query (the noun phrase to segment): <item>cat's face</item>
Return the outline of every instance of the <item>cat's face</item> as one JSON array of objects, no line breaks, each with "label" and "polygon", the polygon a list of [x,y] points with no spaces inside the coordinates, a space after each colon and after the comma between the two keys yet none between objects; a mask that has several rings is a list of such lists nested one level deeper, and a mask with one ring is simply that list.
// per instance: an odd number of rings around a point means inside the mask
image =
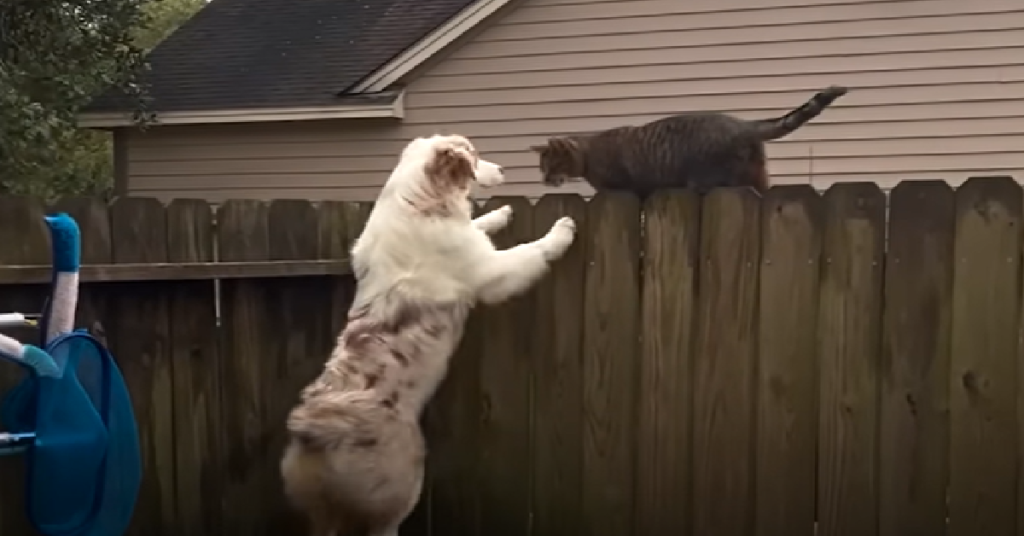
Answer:
[{"label": "cat's face", "polygon": [[578,142],[570,138],[550,138],[545,145],[531,146],[532,150],[540,155],[540,167],[543,177],[542,181],[545,185],[557,187],[567,182],[583,179],[584,173],[584,159],[583,150]]}]

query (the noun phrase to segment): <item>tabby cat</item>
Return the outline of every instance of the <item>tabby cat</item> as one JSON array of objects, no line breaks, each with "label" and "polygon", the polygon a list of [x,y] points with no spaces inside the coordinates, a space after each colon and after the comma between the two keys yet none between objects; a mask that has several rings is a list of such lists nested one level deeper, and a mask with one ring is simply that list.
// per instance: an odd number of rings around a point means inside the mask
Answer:
[{"label": "tabby cat", "polygon": [[644,196],[659,188],[690,187],[701,193],[718,186],[750,186],[762,192],[769,187],[764,142],[786,136],[817,116],[834,101],[847,93],[845,87],[831,86],[816,94],[801,106],[776,119],[746,120],[722,113],[700,112],[678,114],[639,126],[624,126],[592,134],[549,138],[546,144],[530,148],[540,154],[540,166],[546,186],[559,186],[568,180],[582,178],[597,190],[626,190]]}]

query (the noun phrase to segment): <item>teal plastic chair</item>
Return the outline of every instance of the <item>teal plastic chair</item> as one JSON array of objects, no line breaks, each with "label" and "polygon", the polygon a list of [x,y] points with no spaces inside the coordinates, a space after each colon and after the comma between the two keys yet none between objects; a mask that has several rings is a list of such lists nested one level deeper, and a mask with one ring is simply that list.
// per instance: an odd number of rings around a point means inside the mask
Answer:
[{"label": "teal plastic chair", "polygon": [[[23,367],[27,372],[25,379],[7,394],[0,409],[0,421],[8,432],[0,433],[0,455],[23,455],[28,459],[25,492],[28,518],[36,529],[45,536],[121,536],[126,530],[133,513],[141,480],[141,464],[138,434],[129,394],[115,360],[101,342],[84,330],[72,330],[77,303],[80,256],[80,235],[76,222],[64,213],[45,218],[52,236],[53,270],[50,298],[38,324],[43,337],[39,346],[23,343],[0,333],[0,357]],[[15,313],[0,316],[0,324],[33,323],[31,318]]]}]

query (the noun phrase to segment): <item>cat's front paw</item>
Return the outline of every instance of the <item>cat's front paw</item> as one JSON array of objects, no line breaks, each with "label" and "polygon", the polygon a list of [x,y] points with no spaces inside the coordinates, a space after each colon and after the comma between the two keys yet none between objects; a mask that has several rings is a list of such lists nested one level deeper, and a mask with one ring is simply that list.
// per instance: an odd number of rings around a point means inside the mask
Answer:
[{"label": "cat's front paw", "polygon": [[543,238],[544,246],[545,259],[549,262],[556,260],[561,257],[572,244],[576,231],[576,226],[574,220],[570,217],[562,217],[553,224],[547,235]]}]

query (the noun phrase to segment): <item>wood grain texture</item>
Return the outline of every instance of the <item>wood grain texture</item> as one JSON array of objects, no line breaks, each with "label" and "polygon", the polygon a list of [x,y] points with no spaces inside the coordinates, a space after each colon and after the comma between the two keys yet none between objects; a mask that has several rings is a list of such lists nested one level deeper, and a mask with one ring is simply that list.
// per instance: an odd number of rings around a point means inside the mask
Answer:
[{"label": "wood grain texture", "polygon": [[[221,488],[220,472],[223,456],[218,431],[222,425],[220,417],[220,369],[214,281],[182,281],[165,284],[170,290],[170,345],[173,386],[175,453],[175,493],[178,510],[175,528],[176,534],[213,535],[219,532]],[[173,262],[211,262],[214,258],[213,212],[204,200],[182,200],[172,201],[167,207],[167,231],[168,261]]]},{"label": "wood grain texture", "polygon": [[[265,403],[265,433],[270,437],[266,457],[262,462],[267,476],[264,498],[271,534],[301,533],[304,525],[285,499],[280,472],[280,462],[287,439],[285,424],[288,413],[299,400],[299,392],[319,375],[328,356],[325,343],[333,339],[331,332],[332,317],[323,312],[331,310],[331,295],[323,290],[329,278],[283,278],[266,282],[270,299],[268,312],[271,322],[271,336],[274,341],[269,350],[275,357],[263,366],[263,385],[273,385],[274,393]],[[318,229],[318,216],[312,204],[305,200],[275,200],[268,205],[269,260],[286,261],[314,259],[319,256],[319,235],[312,230]]]},{"label": "wood grain texture", "polygon": [[[272,346],[277,336],[273,331],[269,308],[269,294],[265,282],[250,280],[221,281],[221,362],[223,427],[221,431],[224,448],[222,518],[224,533],[259,535],[266,534],[266,523],[262,516],[251,515],[254,510],[264,511],[264,488],[269,485],[268,453],[272,436],[277,431],[267,427],[268,400],[277,395],[273,384],[266,386],[264,370],[276,361]],[[270,259],[268,212],[265,203],[239,200],[224,203],[217,210],[218,258],[228,261],[257,261]]]},{"label": "wood grain texture", "polygon": [[589,235],[586,202],[579,195],[546,195],[533,209],[533,228],[538,236],[547,230],[562,216],[572,217],[577,227],[577,241],[557,263],[552,264],[551,273],[537,286],[533,334],[533,410],[532,459],[533,463],[532,494],[533,536],[562,536],[568,534],[583,534],[585,525],[582,515],[582,495],[583,375],[582,360],[586,242],[579,237]]},{"label": "wood grain texture", "polygon": [[[428,448],[427,470],[431,488],[429,492],[431,533],[440,536],[488,536],[480,532],[480,433],[482,410],[480,387],[481,360],[485,358],[486,340],[482,331],[482,319],[478,309],[469,315],[461,343],[452,357],[448,374],[427,410],[426,421]],[[474,207],[475,214],[479,215],[478,207]]]},{"label": "wood grain texture", "polygon": [[[531,477],[530,426],[531,382],[531,330],[535,324],[533,313],[536,293],[531,291],[499,305],[480,308],[481,328],[488,338],[480,362],[480,385],[482,401],[480,458],[481,534],[491,536],[528,536],[530,532]],[[527,199],[521,198],[491,198],[483,206],[483,213],[507,205],[513,208],[512,222],[504,229],[491,238],[498,249],[506,249],[535,239],[540,233],[534,231],[531,205]]]},{"label": "wood grain texture", "polygon": [[880,536],[940,536],[946,533],[946,491],[949,469],[949,373],[955,200],[953,190],[943,181],[902,182],[890,196],[889,241],[885,272],[885,310],[883,315],[879,471],[879,508]]},{"label": "wood grain texture", "polygon": [[1016,456],[1017,337],[1021,296],[1020,271],[1022,213],[1021,187],[1010,178],[971,179],[956,192],[956,216],[950,392],[950,448],[949,535],[954,536],[981,535],[1008,536],[1016,533]]},{"label": "wood grain texture", "polygon": [[[42,204],[30,199],[11,196],[0,196],[0,257],[0,264],[49,264],[51,260],[49,233],[43,218],[44,212]],[[25,476],[24,457],[19,455],[0,457],[0,474],[9,485],[0,487],[0,533],[21,536],[35,533],[26,517],[22,483]],[[45,285],[16,285],[0,287],[0,312],[38,313],[42,311],[49,290]],[[2,360],[0,364],[0,397],[19,383],[24,376],[23,368]],[[38,344],[40,335],[37,329],[5,329],[4,333],[25,342]]]},{"label": "wood grain texture", "polygon": [[[106,327],[113,353],[128,385],[138,423],[143,465],[143,478],[135,514],[127,534],[141,536],[172,535],[177,514],[175,500],[175,458],[173,378],[169,318],[170,288],[141,283],[122,283],[105,288],[112,321]],[[166,208],[154,198],[119,198],[110,207],[114,263],[168,262]]]},{"label": "wood grain texture", "polygon": [[693,362],[700,239],[700,200],[694,193],[680,190],[659,192],[644,202],[643,264],[641,320],[641,350],[639,354],[639,409],[637,425],[637,443],[636,506],[634,534],[651,536],[660,534],[684,536],[691,534],[692,468],[690,464],[693,397],[692,366]]},{"label": "wood grain texture", "polygon": [[694,361],[693,470],[694,535],[745,536],[752,528],[753,497],[754,393],[757,326],[757,300],[760,252],[760,199],[753,191],[745,188],[715,189],[705,197],[702,208],[698,311],[698,330]]},{"label": "wood grain texture", "polygon": [[885,196],[874,183],[854,183],[833,186],[825,195],[826,216],[824,224],[823,251],[818,329],[820,389],[819,402],[818,514],[819,532],[822,536],[871,536],[878,531],[877,441],[883,260],[885,241]]},{"label": "wood grain texture", "polygon": [[587,209],[587,232],[576,239],[586,246],[587,268],[585,281],[583,361],[583,512],[586,528],[583,533],[593,536],[620,536],[633,530],[637,391],[639,340],[639,293],[640,203],[634,195],[616,192],[598,194],[589,203]]},{"label": "wood grain texture", "polygon": [[756,385],[757,394],[756,483],[755,534],[759,536],[792,535],[812,536],[815,530],[817,411],[818,387],[816,348],[823,202],[812,187],[804,185],[775,187],[767,192],[762,202],[762,249],[758,333],[760,357]]}]

